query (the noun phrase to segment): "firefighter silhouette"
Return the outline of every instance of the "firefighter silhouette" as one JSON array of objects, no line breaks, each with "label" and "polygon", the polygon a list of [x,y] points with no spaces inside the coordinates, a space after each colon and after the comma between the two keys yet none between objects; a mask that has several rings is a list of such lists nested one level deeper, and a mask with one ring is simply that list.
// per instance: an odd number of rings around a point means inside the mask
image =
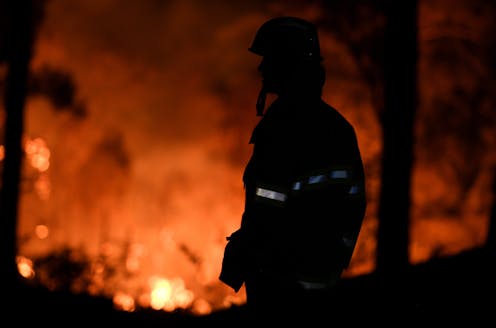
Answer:
[{"label": "firefighter silhouette", "polygon": [[[324,320],[329,313],[333,290],[340,279],[342,272],[349,265],[361,227],[366,208],[364,170],[354,128],[338,111],[322,99],[322,91],[325,81],[325,73],[316,26],[307,20],[295,17],[276,17],[262,24],[256,34],[249,50],[262,58],[258,69],[262,78],[262,86],[257,103],[257,115],[262,116],[253,131],[250,142],[253,146],[253,152],[243,174],[245,190],[245,206],[239,229],[228,238],[219,279],[236,291],[245,283],[248,308],[252,318],[260,318],[265,322],[271,319],[291,319],[297,316]],[[267,93],[276,94],[276,99],[264,110]]]}]

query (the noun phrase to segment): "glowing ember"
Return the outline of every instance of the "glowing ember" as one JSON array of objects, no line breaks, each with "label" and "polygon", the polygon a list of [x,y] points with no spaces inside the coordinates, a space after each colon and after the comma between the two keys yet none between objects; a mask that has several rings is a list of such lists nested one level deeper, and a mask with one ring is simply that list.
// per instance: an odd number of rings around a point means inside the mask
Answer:
[{"label": "glowing ember", "polygon": [[45,141],[41,138],[30,139],[26,140],[25,145],[25,153],[27,154],[27,158],[32,167],[36,169],[41,172],[47,171],[50,165],[50,151],[47,146]]},{"label": "glowing ember", "polygon": [[45,239],[47,238],[49,234],[49,230],[47,226],[45,225],[40,225],[42,224],[35,226],[35,232],[36,236],[40,239]]},{"label": "glowing ember", "polygon": [[129,312],[133,312],[135,309],[135,302],[132,296],[121,292],[116,292],[113,298],[113,302],[116,308],[125,311]]},{"label": "glowing ember", "polygon": [[27,258],[21,256],[17,256],[16,260],[17,262],[17,267],[19,272],[24,278],[31,279],[35,276],[35,272],[33,268],[33,264],[31,260]]}]

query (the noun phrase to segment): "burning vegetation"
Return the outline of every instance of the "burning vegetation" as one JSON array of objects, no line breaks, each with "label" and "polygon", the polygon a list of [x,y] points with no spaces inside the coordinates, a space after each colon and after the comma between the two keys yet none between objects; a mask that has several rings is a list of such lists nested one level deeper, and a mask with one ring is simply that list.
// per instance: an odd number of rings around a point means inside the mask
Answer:
[{"label": "burning vegetation", "polygon": [[[245,291],[235,294],[217,280],[226,238],[239,225],[243,201],[242,170],[250,154],[249,134],[256,121],[255,105],[259,84],[256,60],[246,50],[257,27],[268,17],[281,14],[302,15],[325,25],[333,14],[321,1],[297,1],[290,5],[275,1],[256,1],[243,5],[221,0],[207,6],[204,1],[144,1],[140,2],[94,1],[47,2],[35,45],[28,90],[18,230],[18,270],[28,281],[55,290],[61,289],[111,298],[118,309],[131,312],[143,307],[167,311],[182,309],[201,315],[245,302]],[[486,241],[492,197],[491,187],[496,161],[496,119],[494,91],[494,6],[486,1],[435,1],[419,1],[419,107],[416,115],[410,235],[410,262],[416,263],[481,245]],[[369,75],[380,68],[371,48],[353,49],[359,44],[380,43],[383,18],[378,8],[358,0],[355,14],[365,19],[361,22],[345,22],[320,32],[328,79],[323,96],[355,125],[367,173],[368,211],[348,276],[360,275],[374,270],[382,142],[377,108],[381,90]],[[2,91],[7,70],[0,63],[0,87]],[[3,162],[4,148],[0,145],[0,158]]]}]

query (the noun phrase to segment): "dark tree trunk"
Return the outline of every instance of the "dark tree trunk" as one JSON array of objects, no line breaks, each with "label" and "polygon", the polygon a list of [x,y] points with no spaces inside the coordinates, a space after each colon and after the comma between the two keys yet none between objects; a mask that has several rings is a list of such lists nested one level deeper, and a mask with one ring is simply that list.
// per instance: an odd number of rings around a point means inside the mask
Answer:
[{"label": "dark tree trunk", "polygon": [[409,232],[411,189],[411,174],[413,163],[413,132],[415,112],[417,107],[417,0],[397,1],[391,0],[386,3],[386,16],[384,62],[384,109],[381,118],[383,137],[383,148],[381,170],[381,186],[378,213],[378,223],[376,261],[376,271],[386,284],[404,283],[405,274],[409,264]]},{"label": "dark tree trunk", "polygon": [[13,293],[7,302],[15,298],[19,281],[19,276],[16,263],[17,247],[17,231],[18,205],[22,159],[23,155],[22,145],[23,125],[23,115],[26,95],[28,74],[34,33],[34,10],[33,1],[27,0],[23,1],[7,1],[1,5],[7,11],[1,15],[7,20],[5,24],[4,57],[8,69],[6,77],[4,103],[6,113],[4,142],[5,153],[2,176],[2,185],[0,197],[0,266],[3,297]]},{"label": "dark tree trunk", "polygon": [[492,259],[496,258],[496,164],[493,169],[492,193],[492,203],[489,216],[489,225],[487,238],[486,245],[488,252]]}]

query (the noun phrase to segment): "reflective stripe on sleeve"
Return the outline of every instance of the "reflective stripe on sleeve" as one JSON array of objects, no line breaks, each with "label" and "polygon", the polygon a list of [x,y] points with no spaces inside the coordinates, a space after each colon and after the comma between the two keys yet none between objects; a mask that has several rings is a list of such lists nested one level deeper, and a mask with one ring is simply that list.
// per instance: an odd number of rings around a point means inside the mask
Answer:
[{"label": "reflective stripe on sleeve", "polygon": [[348,172],[347,170],[332,170],[330,173],[330,178],[333,179],[345,179],[349,177]]},{"label": "reflective stripe on sleeve", "polygon": [[288,196],[284,193],[279,192],[272,190],[259,187],[257,187],[256,190],[256,195],[260,197],[278,201],[283,202],[285,202]]},{"label": "reflective stripe on sleeve", "polygon": [[302,182],[298,181],[294,183],[292,189],[295,190],[300,190],[302,186]]},{"label": "reflective stripe on sleeve", "polygon": [[308,179],[308,184],[312,184],[321,183],[327,181],[326,176],[324,175],[316,175],[314,176],[310,176]]},{"label": "reflective stripe on sleeve", "polygon": [[301,280],[297,282],[306,290],[307,290],[326,289],[331,287],[335,284],[329,283],[312,282],[302,281]]},{"label": "reflective stripe on sleeve", "polygon": [[348,193],[352,195],[358,194],[359,193],[361,188],[357,185],[352,185],[354,186],[351,186]]},{"label": "reflective stripe on sleeve", "polygon": [[[309,176],[301,180],[294,182],[291,189],[297,191],[305,188],[305,186],[316,185],[328,183],[329,184],[338,183],[342,183],[346,181],[350,178],[350,171],[343,169],[337,169],[335,170],[331,170],[324,174],[314,175]],[[350,190],[350,195],[358,191]]]}]

